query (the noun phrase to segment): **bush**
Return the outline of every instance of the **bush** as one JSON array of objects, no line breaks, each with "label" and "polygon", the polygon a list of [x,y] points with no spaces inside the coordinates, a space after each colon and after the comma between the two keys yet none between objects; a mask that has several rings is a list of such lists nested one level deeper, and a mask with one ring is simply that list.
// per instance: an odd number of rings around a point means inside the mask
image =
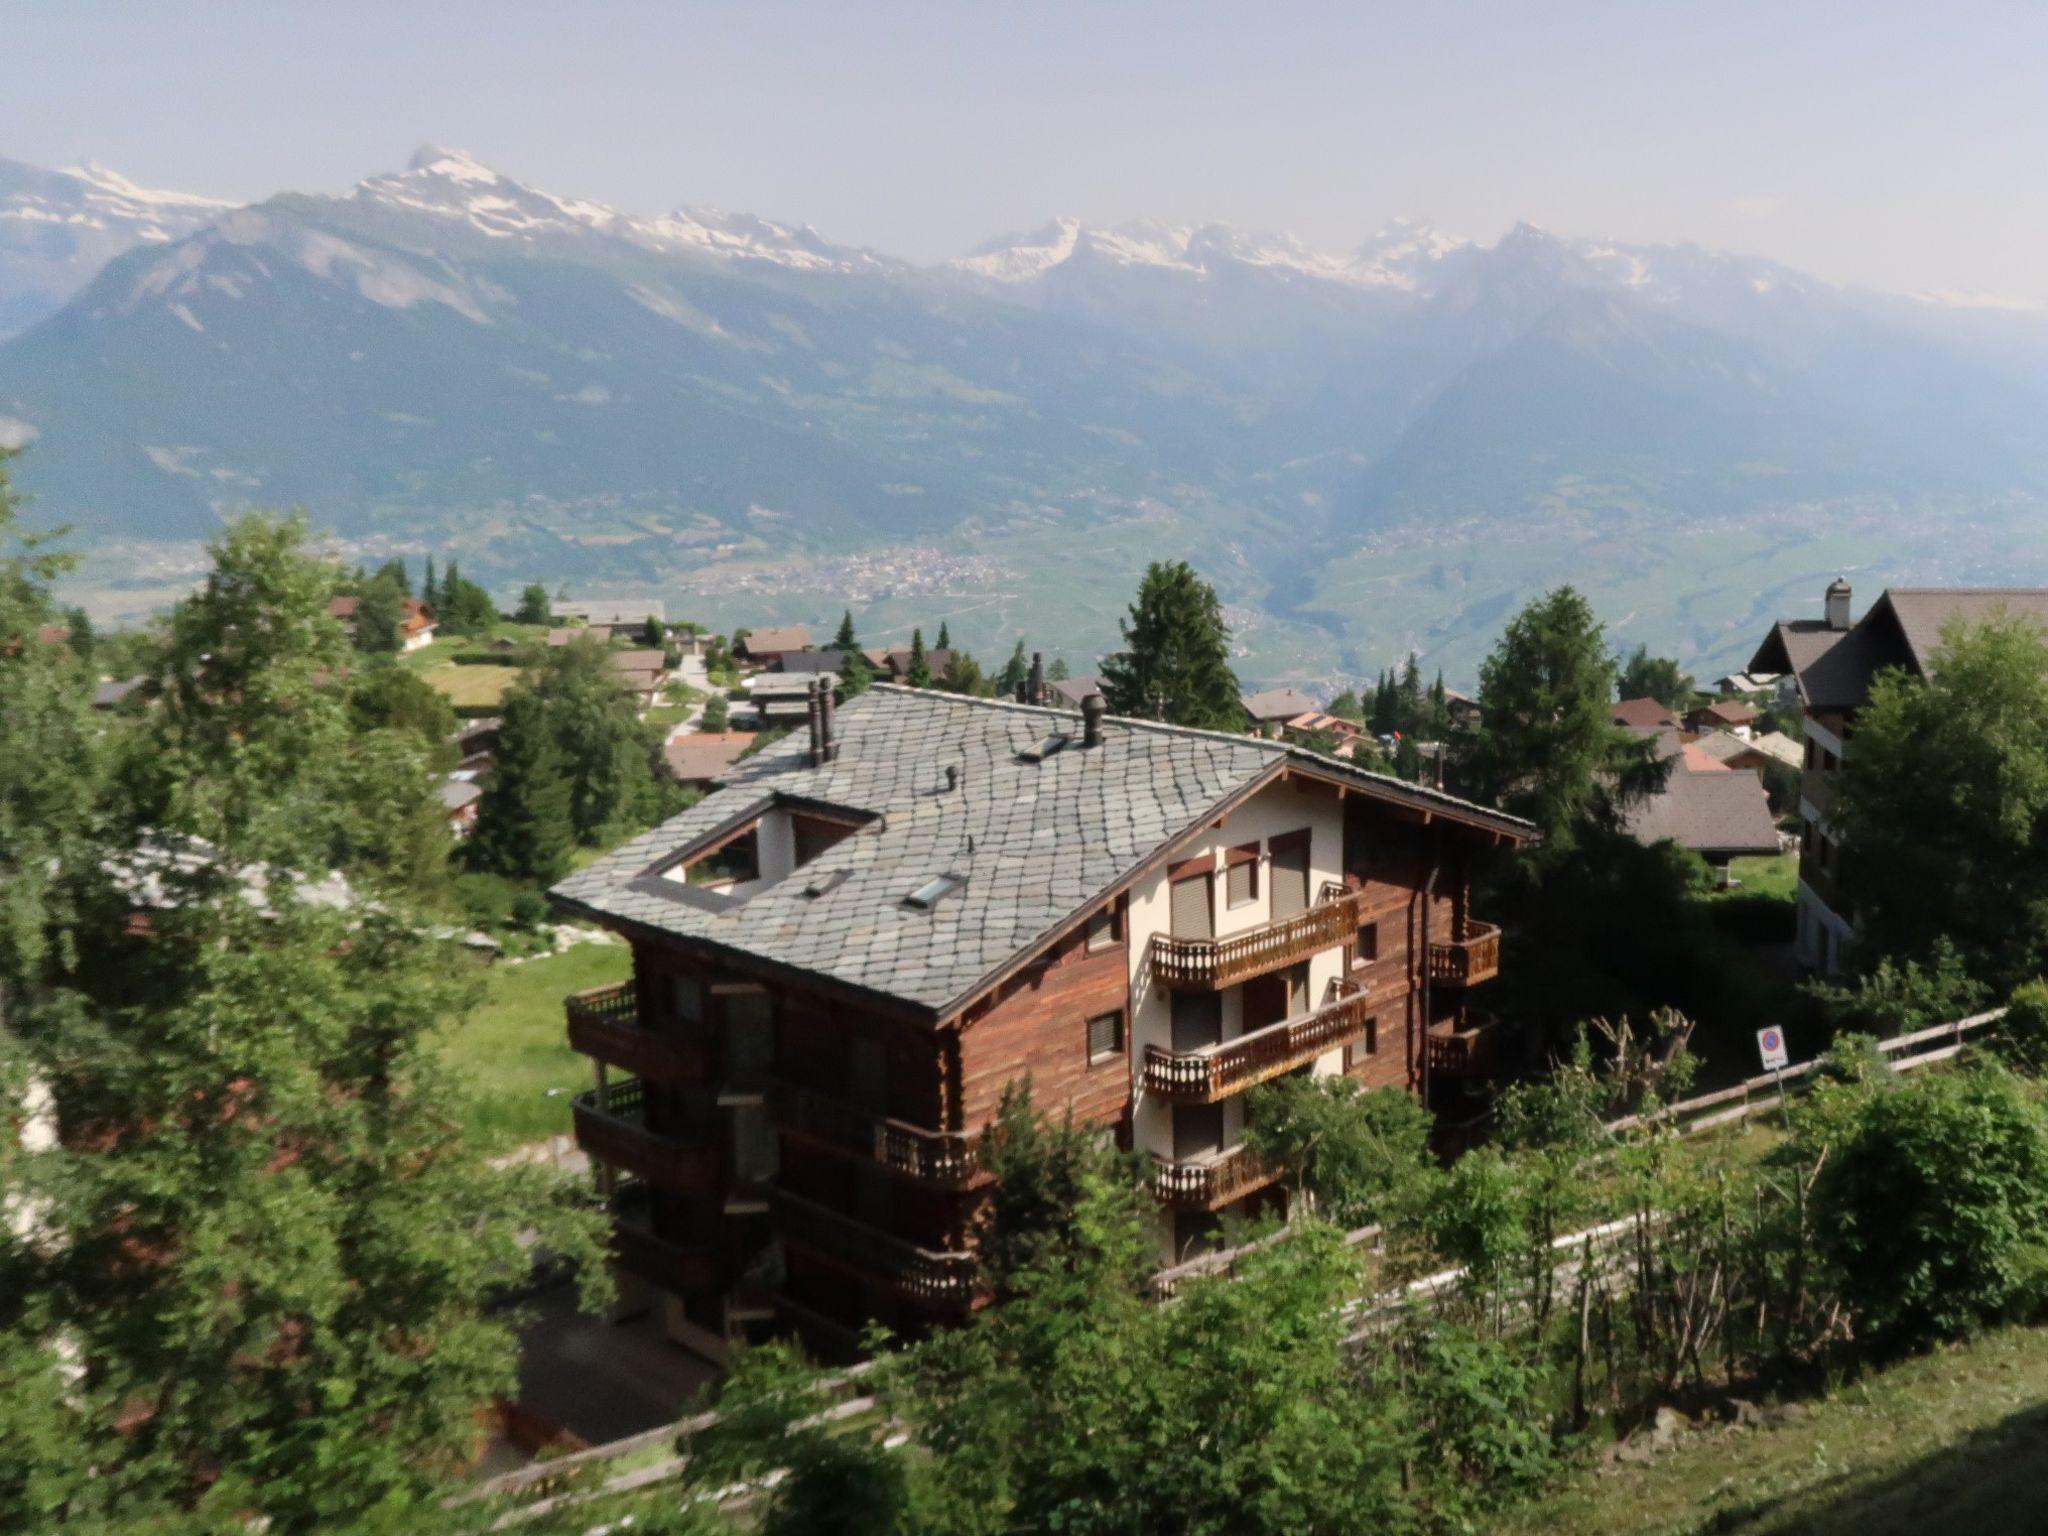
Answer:
[{"label": "bush", "polygon": [[533,931],[549,925],[553,917],[552,909],[544,897],[534,891],[520,891],[512,898],[509,915],[511,924],[523,930]]},{"label": "bush", "polygon": [[1814,1184],[1812,1213],[1816,1238],[1860,1333],[1884,1349],[1908,1348],[1969,1333],[1981,1324],[2026,1313],[2040,1302],[2048,1276],[2048,1122],[2011,1076],[1994,1066],[1967,1071],[1930,1073],[1892,1090],[1866,1089],[1858,1111],[1838,1127],[1839,1137]]},{"label": "bush", "polygon": [[1747,890],[1716,899],[1708,909],[1715,926],[1733,940],[1746,945],[1790,943],[1796,934],[1796,903],[1792,898]]},{"label": "bush", "polygon": [[2048,982],[2036,981],[2020,987],[2012,996],[2006,1017],[2000,1024],[1996,1041],[1998,1052],[2014,1069],[2030,1076],[2048,1075]]}]

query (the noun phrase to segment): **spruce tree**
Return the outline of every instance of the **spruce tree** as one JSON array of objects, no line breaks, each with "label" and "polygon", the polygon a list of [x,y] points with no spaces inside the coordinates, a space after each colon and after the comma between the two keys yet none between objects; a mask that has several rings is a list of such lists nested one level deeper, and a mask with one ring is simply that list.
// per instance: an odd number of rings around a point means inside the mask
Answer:
[{"label": "spruce tree", "polygon": [[955,648],[950,651],[938,685],[943,690],[965,696],[985,696],[989,690],[980,667],[970,653],[963,649]]},{"label": "spruce tree", "polygon": [[1119,623],[1126,649],[1103,660],[1102,687],[1112,712],[1188,726],[1233,731],[1243,728],[1244,715],[1239,686],[1228,660],[1229,637],[1215,590],[1183,562],[1156,562],[1149,566],[1127,617]]},{"label": "spruce tree", "polygon": [[996,690],[999,696],[1013,699],[1029,680],[1029,665],[1026,655],[1024,639],[1019,638],[1010,656],[999,673],[996,683]]},{"label": "spruce tree", "polygon": [[1355,689],[1346,686],[1329,704],[1327,712],[1336,718],[1363,723],[1367,717]]},{"label": "spruce tree", "polygon": [[425,559],[424,572],[421,595],[423,602],[431,609],[438,611],[440,599],[435,567],[434,557],[430,554]]},{"label": "spruce tree", "polygon": [[354,644],[366,655],[388,655],[400,651],[402,644],[401,627],[406,616],[404,593],[381,571],[364,588],[358,597],[353,629]]},{"label": "spruce tree", "polygon": [[1071,679],[1071,672],[1068,664],[1064,657],[1056,657],[1047,668],[1046,677],[1049,682],[1067,681]]},{"label": "spruce tree", "polygon": [[515,621],[521,624],[538,626],[548,624],[551,618],[551,607],[546,588],[541,583],[529,583],[522,590],[518,607],[515,614]]},{"label": "spruce tree", "polygon": [[942,618],[934,649],[945,650],[951,649],[951,643],[948,624]]},{"label": "spruce tree", "polygon": [[492,775],[479,805],[475,825],[467,846],[467,856],[477,867],[510,877],[550,884],[567,872],[575,841],[575,828],[571,818],[571,789],[544,702],[530,691],[516,690],[507,696]]},{"label": "spruce tree", "polygon": [[919,688],[932,688],[935,681],[924,645],[921,628],[914,628],[905,680],[908,686]]},{"label": "spruce tree", "polygon": [[851,612],[846,609],[831,646],[841,657],[839,694],[842,701],[856,697],[865,691],[874,680],[876,672],[859,645]]}]

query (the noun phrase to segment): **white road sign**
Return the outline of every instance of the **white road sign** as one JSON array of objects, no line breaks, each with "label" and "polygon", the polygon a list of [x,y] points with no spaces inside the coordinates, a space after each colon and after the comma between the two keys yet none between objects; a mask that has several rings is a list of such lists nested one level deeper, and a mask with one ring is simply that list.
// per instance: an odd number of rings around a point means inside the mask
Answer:
[{"label": "white road sign", "polygon": [[1781,1029],[1774,1026],[1757,1031],[1757,1040],[1763,1068],[1767,1071],[1780,1071],[1789,1065],[1789,1055]]}]

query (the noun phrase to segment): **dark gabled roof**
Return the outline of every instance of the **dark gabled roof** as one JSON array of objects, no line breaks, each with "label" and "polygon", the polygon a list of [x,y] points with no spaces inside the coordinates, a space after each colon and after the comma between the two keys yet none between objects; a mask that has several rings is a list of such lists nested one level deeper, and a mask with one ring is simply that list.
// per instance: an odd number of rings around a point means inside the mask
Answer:
[{"label": "dark gabled roof", "polygon": [[[878,684],[836,712],[837,759],[814,766],[801,732],[730,768],[719,791],[559,884],[550,893],[562,908],[600,921],[693,941],[895,1002],[926,1019],[944,1019],[980,994],[993,977],[1032,954],[1166,851],[1290,768],[1517,841],[1534,836],[1528,822],[1278,742],[1111,718],[1096,749],[1071,745],[1034,763],[1023,754],[1054,732],[1081,737],[1081,719],[1067,712]],[[837,807],[872,819],[790,876],[739,900],[710,900],[658,871],[733,821],[791,801]],[[966,884],[925,911],[905,906],[905,897],[938,875],[966,875]],[[805,894],[835,874],[843,877],[818,894]],[[960,775],[956,789],[945,787],[948,767]]]},{"label": "dark gabled roof", "polygon": [[2048,588],[1983,587],[1979,588],[1888,588],[1862,617],[1847,630],[1831,630],[1823,620],[1779,620],[1750,661],[1749,669],[1794,673],[1802,702],[1809,708],[1833,712],[1854,710],[1867,701],[1872,680],[1885,668],[1902,667],[1926,678],[1944,626],[1957,619],[1977,623],[2001,609],[2048,623]]},{"label": "dark gabled roof", "polygon": [[781,671],[787,673],[841,673],[844,665],[844,657],[837,649],[792,651],[781,654],[778,666]]},{"label": "dark gabled roof", "polygon": [[1668,839],[1701,855],[1726,856],[1746,854],[1766,855],[1778,852],[1779,838],[1759,773],[1753,769],[1692,770],[1681,761],[1673,764],[1663,790],[1635,804],[1624,819],[1629,834],[1646,844]]}]

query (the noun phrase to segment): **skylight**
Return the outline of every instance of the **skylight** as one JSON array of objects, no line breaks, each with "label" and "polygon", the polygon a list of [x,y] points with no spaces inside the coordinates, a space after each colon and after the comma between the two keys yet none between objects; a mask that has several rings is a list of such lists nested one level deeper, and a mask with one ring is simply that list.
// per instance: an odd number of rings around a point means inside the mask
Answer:
[{"label": "skylight", "polygon": [[943,898],[966,884],[965,875],[948,873],[935,877],[921,885],[904,899],[907,904],[921,910],[930,910]]}]

